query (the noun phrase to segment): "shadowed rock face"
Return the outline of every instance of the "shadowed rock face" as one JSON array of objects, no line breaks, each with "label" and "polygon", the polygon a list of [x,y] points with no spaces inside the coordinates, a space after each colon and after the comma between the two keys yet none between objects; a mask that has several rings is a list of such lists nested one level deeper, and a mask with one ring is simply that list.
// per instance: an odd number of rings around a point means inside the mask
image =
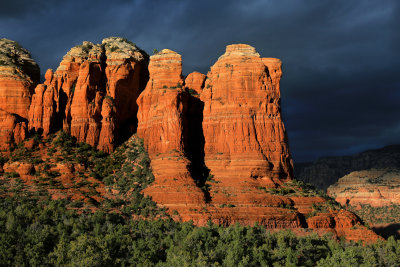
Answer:
[{"label": "shadowed rock face", "polygon": [[45,136],[52,132],[62,129],[74,136],[81,142],[86,142],[104,151],[109,152],[113,150],[116,144],[136,131],[137,119],[136,120],[137,107],[136,100],[147,81],[147,54],[139,49],[132,43],[122,38],[111,37],[103,40],[101,45],[86,42],[71,49],[64,57],[58,68],[54,73],[50,70],[46,72],[46,82],[36,87],[29,113],[29,128],[38,131],[42,131]]},{"label": "shadowed rock face", "polygon": [[33,91],[40,78],[40,69],[27,50],[23,48],[16,42],[4,38],[0,40],[0,143],[1,141],[0,149],[7,149],[13,142],[17,143],[25,138],[27,125],[26,121]]}]

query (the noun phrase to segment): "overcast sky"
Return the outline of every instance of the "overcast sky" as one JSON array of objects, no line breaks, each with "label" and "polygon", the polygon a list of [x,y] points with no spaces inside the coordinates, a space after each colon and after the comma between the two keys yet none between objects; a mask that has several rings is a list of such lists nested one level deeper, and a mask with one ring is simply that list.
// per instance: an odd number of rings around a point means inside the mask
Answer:
[{"label": "overcast sky", "polygon": [[296,0],[196,1],[120,0],[116,1],[92,0],[79,1],[39,0],[0,1],[0,37],[15,40],[30,51],[44,73],[47,68],[56,68],[64,55],[71,47],[85,41],[100,42],[104,37],[115,36],[126,37],[151,54],[153,49],[169,48],[182,54],[184,75],[196,70],[205,73],[224,51],[226,45],[234,43],[246,43],[254,46],[263,57],[276,57],[282,59],[284,66],[284,74],[281,87],[282,105],[284,120],[288,133],[291,150],[295,161],[310,161],[322,156],[345,155],[400,142],[400,1],[393,0],[369,1]]}]

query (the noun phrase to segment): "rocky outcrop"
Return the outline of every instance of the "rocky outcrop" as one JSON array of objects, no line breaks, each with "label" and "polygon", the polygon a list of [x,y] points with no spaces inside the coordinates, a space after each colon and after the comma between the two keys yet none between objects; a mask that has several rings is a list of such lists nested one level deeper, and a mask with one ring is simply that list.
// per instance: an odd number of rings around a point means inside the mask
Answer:
[{"label": "rocky outcrop", "polygon": [[400,171],[392,169],[372,169],[353,172],[339,179],[337,183],[328,187],[328,194],[334,198],[343,205],[350,205],[354,206],[361,205],[369,205],[373,207],[378,207],[394,205],[400,205]]},{"label": "rocky outcrop", "polygon": [[180,55],[173,51],[165,49],[157,54],[150,57],[149,71],[150,77],[146,88],[139,97],[137,101],[139,106],[138,119],[139,123],[137,132],[138,136],[144,139],[145,147],[149,155],[154,176],[155,176],[155,182],[144,190],[145,194],[151,196],[156,202],[173,209],[177,206],[198,206],[204,204],[204,195],[200,189],[196,185],[189,171],[189,166],[190,162],[186,156],[183,132],[184,134],[184,113],[188,108],[189,100],[188,102],[189,95],[182,87],[183,83],[182,68],[182,60]]},{"label": "rocky outcrop", "polygon": [[392,235],[399,237],[399,231],[398,223],[400,219],[400,169],[368,169],[370,170],[355,171],[339,179],[338,182],[328,188],[328,194],[344,206],[359,216],[364,222],[368,223],[375,232],[380,234],[385,237]]},{"label": "rocky outcrop", "polygon": [[11,144],[19,142],[25,138],[27,125],[26,121],[31,100],[34,88],[39,81],[40,75],[40,69],[27,50],[23,48],[16,42],[4,38],[0,40],[0,143],[1,141],[0,149],[7,149]]},{"label": "rocky outcrop", "polygon": [[26,138],[27,132],[27,126],[25,120],[18,116],[0,109],[0,150],[6,150],[10,148],[10,146],[16,143],[19,143]]},{"label": "rocky outcrop", "polygon": [[[150,76],[147,86],[138,99],[138,136],[143,138],[145,147],[149,154],[156,181],[143,191],[161,206],[166,207],[175,220],[191,221],[198,225],[204,225],[210,220],[215,223],[225,225],[240,223],[244,225],[252,225],[256,222],[270,229],[290,229],[311,228],[320,233],[332,232],[341,236],[346,231],[353,233],[352,226],[357,225],[364,231],[364,238],[368,235],[377,238],[370,230],[366,229],[354,215],[329,206],[326,199],[306,191],[293,181],[292,166],[285,129],[280,114],[280,100],[279,81],[282,74],[280,60],[271,58],[263,59],[250,45],[229,45],[225,54],[214,64],[207,76],[199,73],[191,73],[183,81],[181,56],[173,51],[165,49],[150,58],[149,68]],[[325,208],[314,211],[314,205]]]},{"label": "rocky outcrop", "polygon": [[[280,98],[279,83],[281,62],[277,59],[262,59],[252,46],[240,44],[227,46],[226,53],[211,67],[201,99],[205,103],[204,111],[203,128],[205,140],[205,162],[215,180],[219,182],[212,190],[213,201],[226,201],[218,192],[235,189],[237,196],[245,194],[248,199],[253,199],[258,194],[253,194],[254,189],[259,186],[275,187],[292,178],[292,164],[289,152],[285,129],[280,114]],[[236,203],[235,197],[229,197],[229,201]],[[274,73],[273,78],[269,73]]]},{"label": "rocky outcrop", "polygon": [[352,156],[334,157],[329,157],[321,158],[310,164],[295,164],[296,179],[297,178],[305,182],[313,184],[315,187],[326,190],[329,186],[334,184],[342,177],[349,174],[354,171],[360,171],[374,168],[377,169],[382,169],[389,168],[400,169],[400,145],[391,145],[379,149],[369,150]]},{"label": "rocky outcrop", "polygon": [[147,54],[125,39],[112,37],[103,40],[101,44],[86,42],[71,49],[64,57],[58,68],[54,73],[50,70],[46,72],[46,81],[42,84],[37,86],[34,94],[29,112],[29,129],[41,132],[45,135],[62,129],[76,138],[81,142],[86,142],[104,151],[109,152],[113,150],[116,144],[128,137],[136,131],[137,117],[136,119],[137,107],[136,100],[147,81]]},{"label": "rocky outcrop", "polygon": [[185,86],[192,95],[200,95],[204,87],[204,83],[206,79],[206,75],[203,74],[198,72],[192,72],[194,73],[190,73],[185,79]]}]

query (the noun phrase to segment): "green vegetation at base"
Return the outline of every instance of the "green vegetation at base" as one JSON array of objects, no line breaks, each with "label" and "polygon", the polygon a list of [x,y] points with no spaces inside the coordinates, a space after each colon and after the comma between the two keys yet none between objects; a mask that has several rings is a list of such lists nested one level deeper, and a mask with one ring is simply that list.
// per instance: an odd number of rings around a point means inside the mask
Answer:
[{"label": "green vegetation at base", "polygon": [[[104,203],[108,208],[117,207],[121,207],[120,211],[127,216],[135,215],[139,215],[146,218],[162,217],[166,216],[165,210],[161,208],[157,207],[156,203],[144,195],[140,192],[155,180],[150,166],[150,160],[147,153],[144,148],[143,141],[135,136],[126,142],[107,158],[103,165],[99,164],[93,174],[104,178],[102,179],[105,185],[119,192],[115,199],[106,199]],[[97,173],[103,173],[102,177]]]},{"label": "green vegetation at base", "polygon": [[[77,193],[83,195],[84,199],[75,199],[68,202],[69,207],[82,209],[89,208],[96,208],[103,209],[107,212],[117,210],[127,217],[137,216],[150,219],[158,218],[166,216],[165,210],[158,207],[155,202],[140,192],[155,180],[150,165],[150,160],[144,148],[142,140],[135,135],[116,149],[113,153],[109,154],[100,151],[86,143],[78,142],[75,138],[61,131],[45,139],[35,136],[35,144],[32,148],[28,149],[21,143],[11,151],[7,157],[0,157],[0,167],[7,162],[30,162],[35,164],[32,175],[35,176],[34,183],[36,187],[29,186],[34,192],[44,188],[42,197],[47,195],[47,189],[57,189],[61,195],[71,189],[76,189]],[[6,195],[11,191],[16,191],[9,179],[19,177],[19,173],[11,172],[2,175],[9,180],[0,181],[0,195]],[[74,166],[73,174],[68,177],[71,181],[64,186],[60,178],[61,172],[52,169],[58,164],[66,166]],[[104,183],[107,197],[101,197],[96,190],[99,182]],[[23,195],[22,189],[18,186],[17,195]],[[44,149],[46,155],[41,159],[40,156]],[[40,152],[39,145],[43,147]],[[96,178],[97,182],[90,178]],[[33,141],[29,139],[24,142]],[[25,193],[30,191],[25,189]]]},{"label": "green vegetation at base", "polygon": [[314,234],[304,237],[298,237],[288,231],[269,233],[262,226],[246,227],[236,225],[228,227],[223,227],[210,224],[205,227],[196,227],[189,223],[178,223],[170,219],[148,220],[134,220],[119,213],[104,213],[101,209],[94,213],[87,211],[78,212],[72,209],[66,209],[66,200],[40,200],[34,197],[28,198],[0,198],[0,265],[16,266],[37,265],[112,266],[116,265],[161,266],[349,266],[400,266],[400,242],[392,238],[369,245],[354,243],[337,242],[330,237],[319,237]]},{"label": "green vegetation at base", "polygon": [[[0,164],[10,161],[29,161],[32,156],[40,167],[35,174],[40,185],[43,180],[51,186],[61,186],[53,183],[58,182],[60,173],[52,169],[53,162],[74,163],[83,166],[83,171],[76,170],[80,182],[73,186],[89,188],[88,194],[94,191],[95,184],[89,182],[91,176],[104,183],[107,189],[117,192],[110,197],[91,205],[79,200],[52,200],[45,187],[38,187],[38,191],[22,190],[23,182],[15,173],[5,173],[6,179],[0,183],[0,192],[7,193],[0,200],[0,266],[124,266],[128,265],[139,266],[352,266],[400,266],[400,242],[391,237],[388,241],[382,241],[369,245],[354,243],[339,242],[328,236],[318,237],[315,233],[305,237],[298,237],[289,231],[270,233],[261,226],[245,227],[237,225],[226,227],[210,224],[205,227],[196,227],[191,223],[174,222],[169,216],[150,199],[144,196],[140,192],[154,181],[149,158],[140,139],[135,136],[108,155],[84,143],[77,143],[75,139],[64,133],[59,133],[44,141],[48,145],[47,158],[42,159],[37,156],[38,146],[28,149],[21,145],[17,147],[11,153],[9,158],[0,158]],[[277,194],[312,194],[311,190],[301,189],[293,182]],[[2,188],[9,180],[15,183],[12,191],[7,187]],[[314,206],[315,212],[322,212],[326,207]],[[206,183],[217,183],[210,174]],[[227,204],[222,207],[233,208],[234,204]]]}]

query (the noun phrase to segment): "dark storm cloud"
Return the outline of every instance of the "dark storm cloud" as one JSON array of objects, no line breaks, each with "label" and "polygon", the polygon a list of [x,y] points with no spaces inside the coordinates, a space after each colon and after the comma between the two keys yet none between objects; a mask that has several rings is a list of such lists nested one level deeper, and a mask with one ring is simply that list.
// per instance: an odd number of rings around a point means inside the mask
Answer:
[{"label": "dark storm cloud", "polygon": [[206,72],[224,51],[226,45],[232,43],[247,43],[255,46],[262,56],[282,58],[284,64],[284,76],[282,82],[282,109],[293,155],[296,161],[310,160],[320,156],[354,153],[367,149],[400,142],[400,112],[397,106],[400,101],[400,36],[398,28],[400,24],[400,5],[398,1],[336,1],[320,0],[298,1],[292,0],[270,1],[263,0],[243,1],[147,1],[143,0],[97,1],[10,1],[0,4],[0,34],[4,37],[16,40],[32,52],[43,70],[56,67],[64,54],[73,46],[85,40],[96,42],[107,36],[122,36],[131,40],[150,53],[154,49],[170,48],[182,54],[185,74],[195,70]]},{"label": "dark storm cloud", "polygon": [[0,18],[19,18],[32,13],[39,14],[46,10],[48,6],[52,3],[56,3],[59,1],[36,0],[14,0],[10,1],[0,1]]}]

